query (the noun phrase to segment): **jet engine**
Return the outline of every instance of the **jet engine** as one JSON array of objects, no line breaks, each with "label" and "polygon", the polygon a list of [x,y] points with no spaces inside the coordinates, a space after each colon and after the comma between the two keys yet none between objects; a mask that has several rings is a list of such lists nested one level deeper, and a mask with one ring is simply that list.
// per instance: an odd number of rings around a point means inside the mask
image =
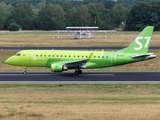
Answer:
[{"label": "jet engine", "polygon": [[65,66],[60,64],[52,64],[51,67],[51,71],[56,72],[61,72],[69,69]]}]

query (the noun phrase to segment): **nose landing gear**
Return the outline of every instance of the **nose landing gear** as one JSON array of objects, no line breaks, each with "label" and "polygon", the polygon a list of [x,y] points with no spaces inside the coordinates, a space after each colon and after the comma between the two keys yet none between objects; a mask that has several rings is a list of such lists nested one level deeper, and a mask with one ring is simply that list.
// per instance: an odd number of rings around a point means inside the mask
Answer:
[{"label": "nose landing gear", "polygon": [[24,69],[24,70],[23,74],[26,75],[27,73],[27,67],[23,67]]}]

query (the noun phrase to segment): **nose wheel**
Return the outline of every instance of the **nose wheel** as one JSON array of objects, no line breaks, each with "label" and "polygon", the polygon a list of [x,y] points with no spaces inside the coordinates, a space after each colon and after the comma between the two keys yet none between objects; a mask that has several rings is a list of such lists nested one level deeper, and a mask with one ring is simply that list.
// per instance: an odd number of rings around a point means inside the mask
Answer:
[{"label": "nose wheel", "polygon": [[27,73],[27,71],[24,71],[23,74],[26,75]]},{"label": "nose wheel", "polygon": [[79,70],[76,70],[74,74],[77,76],[80,74],[82,74],[82,70],[78,69]]},{"label": "nose wheel", "polygon": [[23,74],[26,75],[27,73],[27,69],[28,68],[24,67],[24,71]]}]

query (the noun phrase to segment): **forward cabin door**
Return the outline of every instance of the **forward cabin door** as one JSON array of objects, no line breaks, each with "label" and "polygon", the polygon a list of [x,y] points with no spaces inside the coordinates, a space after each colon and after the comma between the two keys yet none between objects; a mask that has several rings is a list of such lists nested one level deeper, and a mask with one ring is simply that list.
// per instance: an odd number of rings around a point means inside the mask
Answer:
[{"label": "forward cabin door", "polygon": [[27,55],[27,61],[30,62],[34,61],[34,57],[33,52],[28,52]]},{"label": "forward cabin door", "polygon": [[113,52],[111,54],[111,63],[116,63],[116,54],[117,53]]}]

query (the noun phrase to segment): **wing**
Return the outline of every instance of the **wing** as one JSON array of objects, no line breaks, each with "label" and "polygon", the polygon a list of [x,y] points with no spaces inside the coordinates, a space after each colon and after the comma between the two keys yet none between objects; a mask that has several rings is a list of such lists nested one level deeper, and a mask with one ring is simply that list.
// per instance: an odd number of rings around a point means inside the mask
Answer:
[{"label": "wing", "polygon": [[93,54],[93,52],[92,52],[87,59],[74,61],[64,62],[60,64],[62,64],[69,69],[80,68],[86,68],[86,64],[88,60],[89,61]]}]

